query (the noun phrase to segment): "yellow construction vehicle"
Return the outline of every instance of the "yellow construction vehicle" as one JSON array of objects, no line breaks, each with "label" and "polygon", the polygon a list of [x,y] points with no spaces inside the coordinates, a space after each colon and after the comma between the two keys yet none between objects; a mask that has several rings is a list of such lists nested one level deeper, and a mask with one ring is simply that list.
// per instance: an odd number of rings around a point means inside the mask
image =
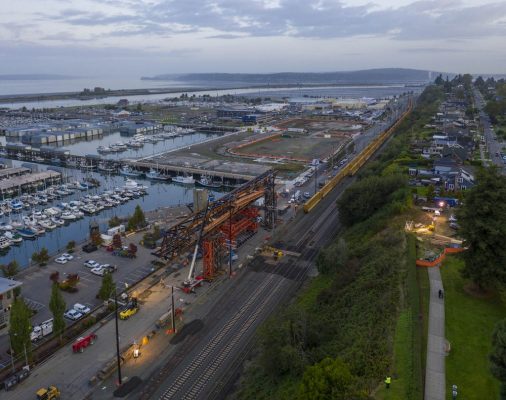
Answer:
[{"label": "yellow construction vehicle", "polygon": [[129,318],[138,312],[139,309],[138,305],[137,300],[136,298],[132,298],[124,310],[119,313],[119,316],[121,320],[125,320]]},{"label": "yellow construction vehicle", "polygon": [[60,392],[57,387],[53,386],[49,386],[48,388],[43,388],[39,389],[36,393],[37,397],[37,400],[49,400],[56,399],[60,397]]}]

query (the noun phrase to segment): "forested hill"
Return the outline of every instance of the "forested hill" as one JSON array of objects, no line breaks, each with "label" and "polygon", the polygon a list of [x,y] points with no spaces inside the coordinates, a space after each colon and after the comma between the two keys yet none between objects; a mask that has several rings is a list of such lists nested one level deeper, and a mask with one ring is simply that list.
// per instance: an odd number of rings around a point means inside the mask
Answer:
[{"label": "forested hill", "polygon": [[429,77],[429,71],[425,70],[394,68],[386,68],[382,69],[373,69],[354,71],[328,72],[317,73],[315,72],[291,72],[260,74],[230,73],[193,73],[180,75],[168,74],[164,74],[151,77],[143,77],[144,80],[174,80],[186,82],[214,82],[229,83],[252,84],[271,84],[275,85],[284,84],[378,84],[401,83],[424,83],[428,81]]}]

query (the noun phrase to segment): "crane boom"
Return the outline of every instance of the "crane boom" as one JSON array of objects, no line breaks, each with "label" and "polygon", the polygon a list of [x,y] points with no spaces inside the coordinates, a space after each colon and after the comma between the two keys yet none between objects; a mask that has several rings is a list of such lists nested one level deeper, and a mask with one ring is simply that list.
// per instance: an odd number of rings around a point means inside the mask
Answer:
[{"label": "crane boom", "polygon": [[209,199],[208,199],[202,222],[199,233],[194,250],[189,272],[187,280],[184,283],[190,286],[193,281],[193,274],[197,255],[198,251],[199,245],[202,239],[206,222],[207,213],[209,208]]}]

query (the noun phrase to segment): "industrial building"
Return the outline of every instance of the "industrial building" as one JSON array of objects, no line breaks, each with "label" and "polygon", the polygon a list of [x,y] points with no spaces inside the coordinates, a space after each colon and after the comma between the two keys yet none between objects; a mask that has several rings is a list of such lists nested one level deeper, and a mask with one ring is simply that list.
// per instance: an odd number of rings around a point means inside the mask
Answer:
[{"label": "industrial building", "polygon": [[16,288],[21,287],[22,282],[17,281],[10,279],[0,277],[0,336],[8,333],[9,328],[10,314],[10,310],[15,297],[14,292]]}]

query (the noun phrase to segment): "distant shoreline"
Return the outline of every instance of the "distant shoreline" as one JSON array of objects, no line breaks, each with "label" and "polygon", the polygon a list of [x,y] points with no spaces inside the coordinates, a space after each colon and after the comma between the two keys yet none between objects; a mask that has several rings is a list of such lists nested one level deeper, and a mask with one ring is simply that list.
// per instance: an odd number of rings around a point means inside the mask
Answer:
[{"label": "distant shoreline", "polygon": [[422,85],[419,83],[410,84],[406,83],[333,83],[322,84],[324,83],[312,84],[271,84],[222,87],[183,87],[160,88],[130,89],[108,90],[99,94],[82,94],[82,92],[70,92],[10,95],[0,95],[0,105],[6,103],[17,103],[46,101],[57,100],[87,100],[109,98],[109,97],[116,98],[135,95],[143,95],[166,94],[185,92],[190,93],[205,91],[252,89],[267,89],[300,88],[341,87],[362,86],[366,87],[371,86],[382,86],[389,87],[393,86],[406,87],[416,87]]}]

